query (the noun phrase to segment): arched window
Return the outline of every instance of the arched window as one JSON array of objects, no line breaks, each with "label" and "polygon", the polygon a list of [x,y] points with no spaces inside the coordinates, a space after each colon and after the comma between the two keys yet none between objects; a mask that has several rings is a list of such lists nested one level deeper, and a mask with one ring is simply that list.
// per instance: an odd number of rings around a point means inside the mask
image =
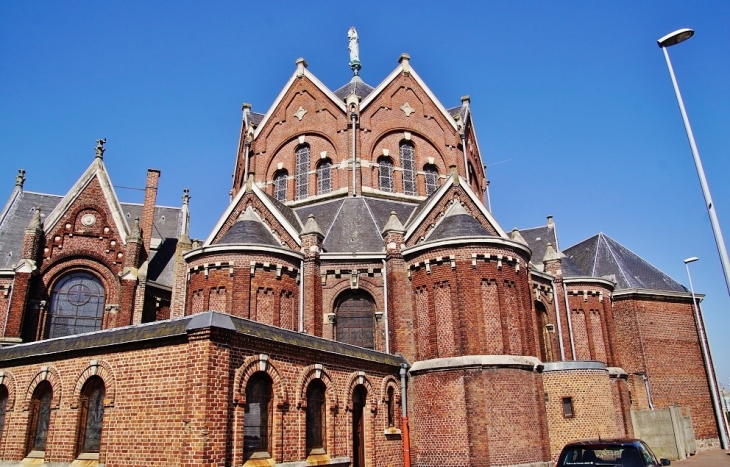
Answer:
[{"label": "arched window", "polygon": [[403,186],[404,194],[409,195],[416,195],[416,176],[414,151],[414,147],[412,143],[407,141],[400,142],[400,157],[403,170]]},{"label": "arched window", "polygon": [[339,298],[336,313],[336,339],[337,341],[372,349],[374,348],[374,320],[375,304],[371,296],[365,292],[360,290],[346,290]]},{"label": "arched window", "polygon": [[317,169],[317,194],[326,194],[331,192],[332,188],[332,177],[331,175],[332,163],[330,159],[324,159],[318,164]]},{"label": "arched window", "polygon": [[437,167],[431,164],[427,164],[424,168],[425,177],[425,181],[426,195],[428,196],[435,192],[439,188],[438,177],[438,172]]},{"label": "arched window", "polygon": [[279,201],[284,202],[287,200],[287,182],[288,174],[286,170],[278,170],[274,175],[274,198]]},{"label": "arched window", "polygon": [[383,156],[378,158],[379,172],[379,190],[387,192],[393,192],[393,164],[392,160],[388,157]]},{"label": "arched window", "polygon": [[73,272],[60,279],[52,290],[50,311],[49,338],[65,336],[94,331],[101,329],[105,298],[104,288],[98,278],[87,272]]},{"label": "arched window", "polygon": [[3,432],[6,413],[8,398],[8,391],[6,385],[0,385],[0,440],[4,439],[3,438]]},{"label": "arched window", "polygon": [[29,407],[29,420],[26,438],[26,455],[32,451],[45,451],[50,418],[50,412],[52,396],[52,387],[49,381],[42,381],[34,390]]},{"label": "arched window", "polygon": [[86,381],[81,391],[79,420],[79,428],[77,434],[77,453],[98,453],[100,449],[100,445],[102,432],[104,411],[105,387],[103,380],[97,376],[93,376]]},{"label": "arched window", "polygon": [[352,430],[353,460],[352,467],[365,467],[365,436],[364,415],[367,396],[367,391],[363,385],[359,385],[354,388],[352,399]]},{"label": "arched window", "polygon": [[319,450],[323,453],[325,446],[325,385],[321,380],[316,379],[309,383],[307,390],[306,427],[306,443],[307,455],[312,454],[314,450]]},{"label": "arched window", "polygon": [[272,416],[272,402],[273,396],[271,379],[265,372],[256,372],[250,378],[246,387],[246,401],[244,419],[244,458],[248,459],[255,454],[260,453],[265,457],[270,457],[269,450],[273,417]]},{"label": "arched window", "polygon": [[551,356],[550,339],[548,328],[548,317],[545,305],[539,301],[535,301],[534,304],[537,317],[537,322],[539,333],[538,332],[539,340],[539,348],[538,350],[541,361],[547,362],[552,360]]},{"label": "arched window", "polygon": [[310,160],[310,147],[307,145],[300,145],[296,150],[296,169],[295,173],[296,191],[296,198],[297,200],[305,198],[308,196],[308,176]]},{"label": "arched window", "polygon": [[473,165],[470,161],[468,164],[468,169],[470,181],[471,189],[478,192],[479,186],[478,177],[477,179],[477,174]]},{"label": "arched window", "polygon": [[395,409],[396,409],[394,393],[394,387],[390,386],[387,391],[387,409],[388,423],[388,427],[395,427]]}]

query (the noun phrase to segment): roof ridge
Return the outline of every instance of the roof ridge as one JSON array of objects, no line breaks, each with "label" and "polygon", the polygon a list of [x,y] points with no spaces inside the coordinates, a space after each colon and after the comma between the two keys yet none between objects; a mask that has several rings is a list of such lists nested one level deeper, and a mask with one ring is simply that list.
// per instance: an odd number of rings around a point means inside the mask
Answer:
[{"label": "roof ridge", "polygon": [[[599,243],[602,238],[607,247],[611,255],[619,269],[619,271],[622,275],[628,284],[632,284],[634,281],[629,280],[629,278],[625,272],[621,264],[618,260],[609,242],[604,239],[607,238],[611,239],[602,232],[599,232],[598,237],[599,235]],[[595,269],[595,261],[594,263],[594,271]],[[595,273],[591,275],[595,277]],[[636,255],[637,257],[642,258],[640,256]],[[598,248],[595,249],[598,251]]]},{"label": "roof ridge", "polygon": [[340,214],[345,203],[345,201],[349,198],[344,198],[340,200],[342,201],[340,205],[332,219],[332,221],[323,238],[322,243],[328,238],[329,234],[331,231],[336,222],[336,221]]}]

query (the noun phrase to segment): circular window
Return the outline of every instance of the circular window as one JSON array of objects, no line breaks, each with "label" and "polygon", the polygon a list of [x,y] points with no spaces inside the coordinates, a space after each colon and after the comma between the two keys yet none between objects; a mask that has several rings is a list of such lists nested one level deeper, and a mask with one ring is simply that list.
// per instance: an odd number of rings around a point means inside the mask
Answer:
[{"label": "circular window", "polygon": [[92,226],[96,223],[96,218],[94,214],[88,213],[82,216],[81,220],[82,224],[88,227],[88,226]]},{"label": "circular window", "polygon": [[68,301],[72,304],[78,306],[84,305],[90,300],[91,296],[91,291],[87,285],[83,284],[76,284],[69,288],[68,293]]}]

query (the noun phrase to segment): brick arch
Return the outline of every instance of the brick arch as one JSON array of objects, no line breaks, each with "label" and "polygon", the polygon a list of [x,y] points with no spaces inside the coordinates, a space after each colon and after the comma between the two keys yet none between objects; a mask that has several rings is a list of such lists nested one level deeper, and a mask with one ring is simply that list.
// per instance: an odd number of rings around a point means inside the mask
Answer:
[{"label": "brick arch", "polygon": [[258,372],[264,372],[271,378],[273,391],[277,400],[277,407],[284,407],[289,405],[288,392],[285,384],[278,371],[269,358],[268,354],[258,354],[246,358],[242,364],[236,371],[234,377],[234,403],[241,405],[246,404],[246,386],[251,376]]},{"label": "brick arch", "polygon": [[307,398],[306,394],[309,383],[316,379],[321,380],[325,386],[329,408],[333,410],[339,407],[337,396],[334,385],[325,367],[321,364],[313,364],[303,369],[298,379],[297,386],[298,390],[297,395],[297,408],[304,409],[307,405]]},{"label": "brick arch", "polygon": [[[376,310],[383,310],[384,308],[383,304],[378,302],[378,288],[380,287],[368,278],[361,277],[359,281],[359,288],[370,294],[376,306]],[[322,307],[326,310],[331,310],[331,312],[335,312],[335,305],[341,294],[346,290],[350,290],[350,282],[348,277],[343,277],[342,281],[332,287],[331,300],[330,298],[329,307]]]},{"label": "brick arch", "polygon": [[387,392],[389,387],[394,387],[394,396],[399,405],[401,398],[401,388],[399,380],[395,376],[389,375],[382,379],[381,383],[380,392],[380,398],[383,402],[387,401]]},{"label": "brick arch", "polygon": [[105,300],[108,303],[118,303],[121,298],[120,284],[117,277],[101,256],[91,252],[85,252],[83,256],[75,252],[70,252],[62,256],[57,257],[51,264],[41,270],[41,277],[49,298],[53,285],[65,275],[72,272],[88,272],[96,276],[104,286],[106,295]]},{"label": "brick arch", "polygon": [[14,375],[9,371],[5,370],[0,372],[0,385],[6,386],[8,393],[8,397],[6,405],[6,411],[12,411],[14,408],[16,396],[16,381]]},{"label": "brick arch", "polygon": [[61,230],[61,235],[66,232],[65,224],[73,222],[72,229],[75,229],[75,223],[80,221],[79,216],[84,211],[94,211],[100,215],[101,219],[97,219],[97,222],[87,230],[96,233],[103,231],[104,227],[109,227],[111,231],[112,226],[108,221],[109,215],[106,211],[104,205],[86,203],[88,204],[81,204],[74,206],[74,209],[67,211],[67,215],[70,214],[70,216],[63,216],[68,220],[64,222],[62,217],[59,223]]},{"label": "brick arch", "polygon": [[34,391],[39,384],[44,381],[48,381],[51,385],[52,389],[52,393],[51,408],[56,409],[60,406],[62,387],[61,379],[58,371],[55,367],[49,366],[43,366],[31,381],[27,389],[25,398],[23,402],[23,410],[25,411],[29,410],[30,402]]},{"label": "brick arch", "polygon": [[[312,149],[312,141],[306,139],[303,144],[298,142],[299,136],[316,137],[320,138],[330,145],[336,154],[339,154],[336,143],[326,134],[318,131],[306,130],[303,132],[299,132],[283,139],[274,149],[266,162],[266,166],[264,173],[267,178],[272,177],[276,170],[272,170],[272,166],[276,158],[285,147],[290,144],[296,142],[294,146],[294,152],[286,157],[291,156],[292,164],[295,164],[295,152],[297,148],[303,145],[308,145]],[[320,158],[314,158],[310,152],[310,172],[313,161],[316,163]],[[288,170],[287,166],[285,163],[283,168],[287,169],[289,173],[294,173],[293,170]],[[333,161],[333,165],[335,158],[328,155]]]},{"label": "brick arch", "polygon": [[89,364],[84,371],[82,371],[77,380],[74,389],[72,398],[70,402],[70,407],[74,409],[78,408],[82,388],[89,378],[96,376],[100,377],[104,383],[105,392],[104,407],[113,407],[116,393],[116,378],[110,364],[102,360],[91,360]]},{"label": "brick arch", "polygon": [[368,396],[367,398],[371,411],[376,411],[378,401],[373,386],[367,376],[365,371],[357,371],[352,373],[348,376],[342,398],[346,403],[346,410],[352,411],[352,395],[356,386],[362,385],[366,388]]},{"label": "brick arch", "polygon": [[[402,127],[396,128],[387,128],[374,137],[370,150],[370,160],[375,161],[383,153],[376,153],[378,146],[382,141],[391,136],[408,132],[417,139],[406,140],[403,138],[398,138],[398,144],[404,141],[410,142],[413,146],[416,152],[415,163],[416,168],[423,165],[419,163],[419,155],[427,157],[431,156],[434,157],[434,165],[439,169],[439,173],[448,173],[448,165],[442,152],[438,150],[438,147],[431,138],[422,133],[411,128]],[[397,161],[393,154],[389,156],[393,161],[395,166],[402,167],[402,162],[400,159],[399,147],[398,152]],[[434,154],[424,154],[417,152],[426,149],[420,147],[425,143],[428,148],[433,150]]]}]

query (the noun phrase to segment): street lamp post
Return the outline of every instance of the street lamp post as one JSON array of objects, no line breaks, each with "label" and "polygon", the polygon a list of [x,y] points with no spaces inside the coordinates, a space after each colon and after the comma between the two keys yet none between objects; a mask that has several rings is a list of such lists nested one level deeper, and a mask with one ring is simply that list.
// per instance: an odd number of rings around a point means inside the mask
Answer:
[{"label": "street lamp post", "polygon": [[671,63],[667,49],[669,47],[680,43],[692,37],[695,32],[691,29],[684,28],[673,32],[661,38],[657,41],[659,46],[663,50],[685,127],[704,197],[722,266],[728,292],[730,295],[730,263],[717,216],[696,144]]},{"label": "street lamp post", "polygon": [[698,337],[700,341],[702,353],[705,369],[709,379],[711,396],[716,419],[718,424],[722,449],[728,449],[728,441],[726,428],[725,417],[720,406],[716,380],[709,347],[704,327],[702,315],[695,294],[692,282],[689,268],[689,264],[700,259],[696,257],[691,257],[684,260],[687,272],[693,303],[698,333]]}]

